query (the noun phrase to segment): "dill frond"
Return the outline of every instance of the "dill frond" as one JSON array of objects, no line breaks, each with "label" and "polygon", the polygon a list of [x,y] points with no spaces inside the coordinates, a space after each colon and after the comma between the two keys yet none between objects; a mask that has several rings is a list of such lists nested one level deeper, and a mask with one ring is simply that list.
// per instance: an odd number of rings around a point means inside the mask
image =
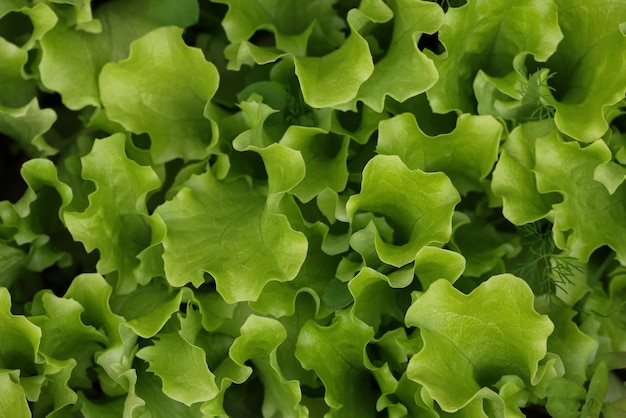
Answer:
[{"label": "dill frond", "polygon": [[556,90],[547,82],[557,74],[555,72],[549,73],[547,69],[540,68],[535,72],[524,77],[520,77],[520,85],[516,92],[522,97],[522,106],[534,108],[532,112],[526,119],[527,121],[536,120],[542,120],[554,117],[555,111],[554,107],[549,104],[549,98],[548,93]]},{"label": "dill frond", "polygon": [[537,296],[547,295],[552,306],[552,299],[559,289],[567,294],[567,287],[574,284],[572,278],[578,272],[583,272],[582,267],[576,263],[574,258],[561,255],[553,239],[551,228],[551,224],[545,221],[539,221],[518,227],[521,233],[523,250],[514,273],[525,280]]}]

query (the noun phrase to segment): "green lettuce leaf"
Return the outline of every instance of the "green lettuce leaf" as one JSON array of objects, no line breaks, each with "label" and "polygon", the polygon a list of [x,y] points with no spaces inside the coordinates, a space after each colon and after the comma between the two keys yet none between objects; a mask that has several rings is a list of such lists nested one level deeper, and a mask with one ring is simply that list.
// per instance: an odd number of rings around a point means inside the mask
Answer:
[{"label": "green lettuce leaf", "polygon": [[58,16],[62,18],[66,25],[70,27],[75,27],[79,30],[89,33],[97,33],[101,31],[102,27],[100,20],[93,18],[91,0],[44,0],[53,10]]},{"label": "green lettuce leaf", "polygon": [[478,277],[491,271],[494,275],[494,269],[503,268],[503,260],[519,253],[519,245],[515,236],[501,233],[491,224],[481,218],[471,213],[471,217],[463,214],[457,214],[457,219],[450,244],[450,248],[456,251],[464,257],[465,261],[464,276]]},{"label": "green lettuce leaf", "polygon": [[546,410],[551,416],[567,418],[575,418],[580,417],[580,409],[586,394],[584,388],[570,380],[560,378],[551,382],[547,389],[547,395]]},{"label": "green lettuce leaf", "polygon": [[215,139],[212,134],[212,124],[204,115],[206,104],[217,90],[219,75],[214,65],[206,61],[201,51],[186,45],[182,39],[182,28],[164,27],[150,32],[132,43],[130,57],[120,62],[107,64],[102,70],[99,81],[103,104],[110,119],[119,123],[133,133],[148,133],[151,140],[151,155],[155,163],[162,163],[176,158],[199,159],[207,156],[207,149]]},{"label": "green lettuce leaf", "polygon": [[123,294],[133,290],[137,284],[133,274],[139,263],[137,255],[149,245],[151,234],[150,222],[146,207],[147,193],[160,187],[160,181],[151,167],[141,166],[126,156],[125,149],[126,138],[122,133],[95,141],[90,153],[82,158],[82,177],[95,183],[96,189],[89,197],[89,206],[82,212],[67,211],[62,216],[74,239],[82,242],[86,250],[90,252],[97,248],[101,252],[97,267],[100,273],[105,274],[117,271],[119,275],[117,287]]},{"label": "green lettuce leaf", "polygon": [[25,50],[0,37],[0,52],[3,58],[0,62],[0,81],[4,87],[0,91],[0,107],[2,113],[9,112],[11,108],[20,108],[25,106],[32,101],[36,94],[36,83],[32,80],[27,80],[23,75],[23,68],[28,59],[28,52]]},{"label": "green lettuce leaf", "polygon": [[183,28],[190,26],[198,22],[199,12],[200,12],[198,2],[193,0],[179,0],[175,1],[169,0],[150,0],[150,11],[152,15],[157,21],[165,26],[170,25],[176,25]]},{"label": "green lettuce leaf", "polygon": [[503,207],[502,211],[505,217],[513,223],[519,225],[536,221],[546,216],[550,211],[553,203],[557,202],[553,196],[542,194],[538,191],[537,180],[533,171],[536,164],[536,144],[541,141],[545,141],[550,137],[558,137],[557,132],[551,120],[526,123],[516,128],[507,136],[499,159],[493,171],[491,188],[494,194],[502,198]]},{"label": "green lettuce leaf", "polygon": [[17,382],[15,380],[20,378],[14,373],[4,371],[0,373],[0,390],[3,395],[0,399],[0,411],[6,412],[10,411],[13,417],[18,418],[28,418],[32,417],[23,387]]},{"label": "green lettuce leaf", "polygon": [[241,44],[247,47],[256,45],[246,42],[258,31],[269,31],[274,35],[272,40],[278,50],[292,53],[296,55],[305,55],[308,48],[326,49],[337,46],[343,40],[343,36],[339,30],[344,26],[333,9],[333,5],[337,0],[315,0],[302,3],[297,0],[217,0],[216,2],[228,5],[228,10],[222,22],[224,29],[229,40],[235,45]]},{"label": "green lettuce leaf", "polygon": [[229,355],[235,363],[247,369],[246,363],[251,363],[254,370],[258,375],[264,386],[264,396],[262,410],[264,416],[285,417],[303,417],[308,416],[305,409],[300,404],[301,395],[299,382],[294,380],[289,381],[284,377],[278,361],[277,349],[287,337],[287,332],[281,323],[273,319],[250,315],[240,329],[241,334],[233,343],[229,351]]},{"label": "green lettuce leaf", "polygon": [[48,289],[37,294],[31,309],[32,316],[28,319],[42,330],[42,336],[40,350],[48,356],[59,360],[72,359],[76,362],[70,380],[70,384],[77,387],[88,388],[93,386],[88,374],[88,370],[95,366],[94,354],[102,349],[107,342],[107,336],[100,332],[93,326],[84,324],[80,318],[85,309],[76,300],[56,297]]},{"label": "green lettuce leaf", "polygon": [[360,320],[377,330],[383,320],[383,316],[397,320],[402,322],[404,312],[400,307],[398,293],[390,286],[389,279],[384,275],[368,267],[364,267],[349,283],[349,289],[354,299],[354,304],[352,308],[352,313]]},{"label": "green lettuce leaf", "polygon": [[513,69],[514,57],[532,54],[537,61],[544,62],[554,53],[559,43],[563,38],[557,16],[557,6],[553,1],[533,0],[512,3],[505,0],[473,0],[461,7],[448,9],[439,32],[439,40],[447,50],[441,57],[433,57],[440,79],[427,93],[431,106],[436,112],[446,113],[454,110],[466,113],[474,113],[476,107],[473,95],[472,83],[478,71],[482,70],[493,76],[503,76]]},{"label": "green lettuce leaf", "polygon": [[33,374],[41,339],[41,329],[30,322],[24,316],[11,314],[11,297],[8,289],[2,287],[0,290],[0,315],[2,327],[3,343],[0,347],[0,368],[6,370],[21,370],[21,373],[26,375]]},{"label": "green lettuce leaf", "polygon": [[306,369],[313,369],[324,384],[325,390],[324,400],[331,409],[327,417],[375,417],[375,393],[368,380],[368,372],[364,365],[365,347],[374,335],[372,328],[345,312],[339,312],[332,324],[324,327],[310,321],[304,325],[298,337],[295,355]]},{"label": "green lettuce leaf", "polygon": [[[582,332],[572,318],[578,313],[560,301],[550,301],[548,306],[539,308],[542,313],[548,314],[555,327],[553,332],[548,340],[548,351],[557,354],[563,363],[564,367],[564,373],[563,377],[579,385],[584,384],[587,379],[587,370],[595,355],[597,350],[597,344],[592,337]],[[540,304],[539,301],[536,306]]]},{"label": "green lettuce leaf", "polygon": [[438,80],[438,74],[432,61],[425,56],[417,47],[417,42],[423,33],[433,34],[441,25],[444,18],[443,10],[435,4],[424,1],[393,0],[387,2],[388,6],[381,2],[375,5],[379,8],[390,7],[393,13],[393,32],[389,46],[384,57],[375,63],[374,70],[370,77],[361,86],[355,101],[361,101],[377,112],[382,112],[387,95],[398,101],[402,102],[427,90]]},{"label": "green lettuce leaf", "polygon": [[432,246],[426,246],[418,251],[415,260],[414,272],[425,291],[431,284],[440,279],[444,279],[453,283],[461,276],[465,269],[466,265],[466,260],[462,254],[452,251]]},{"label": "green lettuce leaf", "polygon": [[148,285],[139,287],[132,293],[125,295],[112,295],[111,307],[118,315],[123,316],[126,320],[126,325],[134,331],[139,336],[143,338],[151,338],[159,332],[171,317],[174,314],[179,311],[183,296],[184,290],[174,291],[164,280],[156,279]]},{"label": "green lettuce leaf", "polygon": [[597,366],[590,380],[589,386],[585,403],[581,411],[581,416],[590,417],[600,417],[604,400],[606,399],[608,387],[608,372],[607,365],[603,362]]},{"label": "green lettuce leaf", "polygon": [[[29,7],[28,2],[16,1],[6,1],[0,8],[0,17],[3,21],[0,24],[2,26],[1,37],[19,47],[24,51],[28,51],[34,48],[41,39],[45,33],[54,27],[58,19],[49,5],[45,3],[37,3]],[[25,16],[25,19],[21,20],[19,19]]]},{"label": "green lettuce leaf", "polygon": [[206,363],[204,350],[188,342],[177,333],[159,334],[153,345],[143,348],[137,352],[136,356],[150,363],[149,371],[155,373],[162,381],[164,394],[188,406],[211,399],[217,395],[218,388],[215,382],[215,377],[208,367]]},{"label": "green lettuce leaf", "polygon": [[611,106],[622,100],[626,92],[626,55],[615,52],[626,49],[626,38],[624,24],[626,13],[626,5],[607,1],[577,0],[573,1],[555,0],[559,8],[559,25],[564,35],[563,39],[554,55],[548,60],[547,65],[556,75],[551,84],[555,89],[552,104],[556,109],[554,120],[560,131],[581,141],[593,142],[605,133],[608,128],[607,114]]},{"label": "green lettuce leaf", "polygon": [[295,68],[301,87],[304,99],[308,105],[318,108],[338,106],[349,102],[356,97],[362,84],[371,76],[374,70],[374,66],[367,41],[363,37],[355,27],[357,12],[353,9],[348,15],[348,21],[350,28],[350,34],[340,48],[328,54],[321,57],[306,56],[300,57],[294,57]]},{"label": "green lettuce leaf", "polygon": [[[114,62],[127,57],[130,43],[158,26],[150,19],[149,0],[111,1],[98,8],[94,22],[102,22],[102,28],[87,32],[60,22],[41,39],[42,58],[39,67],[41,80],[45,87],[61,94],[64,104],[69,108],[75,110],[88,106],[100,107],[101,103],[98,77],[104,65],[108,62]],[[84,1],[86,9],[89,10],[89,18],[91,21],[91,10],[88,1]],[[74,2],[74,8],[79,6]],[[63,67],[63,72],[57,69]]]},{"label": "green lettuce leaf", "polygon": [[26,252],[12,246],[0,243],[0,286],[4,287],[8,289],[18,278],[26,258]]},{"label": "green lettuce leaf", "polygon": [[538,363],[546,354],[547,340],[554,328],[548,317],[539,315],[533,308],[533,293],[523,280],[509,274],[495,276],[484,282],[468,295],[455,290],[447,280],[441,280],[431,284],[427,291],[419,295],[406,314],[406,325],[419,327],[425,348],[411,358],[407,371],[409,378],[423,385],[425,389],[444,411],[455,412],[469,405],[472,401],[485,396],[490,397],[487,390],[504,375],[516,375],[522,378],[527,385],[532,385],[538,370]]},{"label": "green lettuce leaf", "polygon": [[163,242],[164,250],[163,256],[167,280],[174,286],[182,286],[190,282],[197,286],[205,282],[203,271],[209,273],[215,280],[218,292],[229,302],[257,299],[263,288],[270,280],[289,281],[295,277],[306,257],[307,243],[304,235],[293,230],[284,216],[270,212],[266,206],[266,195],[256,187],[251,188],[244,180],[225,182],[217,181],[210,169],[204,174],[192,177],[174,199],[163,204],[155,212],[167,224],[167,235]]},{"label": "green lettuce leaf", "polygon": [[551,87],[548,82],[555,74],[547,68],[541,68],[531,73],[527,70],[522,55],[513,60],[514,71],[503,77],[492,77],[480,70],[474,80],[473,86],[478,104],[478,114],[491,115],[518,123],[551,118],[554,113],[551,97]]},{"label": "green lettuce leaf", "polygon": [[329,279],[334,277],[340,257],[336,255],[330,256],[324,251],[323,244],[324,235],[328,232],[321,228],[314,228],[306,232],[308,243],[307,255],[297,275],[293,280],[286,282],[271,281],[267,284],[256,301],[250,302],[250,306],[256,311],[279,318],[294,315],[298,307],[297,298],[302,292],[310,295],[316,303],[317,314],[322,317],[326,315],[326,311],[321,303],[321,298],[326,295],[326,291],[330,285]]},{"label": "green lettuce leaf", "polygon": [[464,195],[471,190],[481,190],[480,184],[491,171],[497,159],[498,147],[503,128],[493,117],[485,116],[461,115],[453,132],[432,137],[426,134],[420,129],[414,116],[408,112],[380,122],[377,150],[378,154],[393,155],[398,155],[410,169],[419,169],[429,172],[441,171],[448,175],[457,189]]},{"label": "green lettuce leaf", "polygon": [[358,212],[371,212],[385,216],[387,221],[393,227],[393,242],[385,241],[378,227],[375,232],[375,251],[383,262],[399,267],[412,262],[421,248],[432,243],[444,243],[448,241],[451,231],[451,221],[454,208],[461,198],[444,173],[426,173],[419,169],[411,170],[396,156],[378,155],[369,161],[363,172],[363,181],[361,192],[350,197],[347,204],[347,212],[352,220]]},{"label": "green lettuce leaf", "polygon": [[[344,190],[348,179],[348,172],[346,163],[350,138],[330,134],[320,129],[295,126],[290,126],[281,140],[280,144],[300,152],[305,164],[305,176],[290,192],[304,202],[308,202],[328,187],[339,193]],[[280,161],[282,167],[287,163]]]},{"label": "green lettuce leaf", "polygon": [[626,209],[622,203],[626,197],[626,189],[622,187],[610,194],[602,184],[594,180],[594,173],[597,167],[611,158],[611,153],[604,141],[599,140],[584,148],[573,142],[565,142],[554,134],[546,137],[536,143],[536,164],[534,170],[537,181],[537,188],[541,193],[558,192],[563,196],[563,202],[552,205],[552,215],[554,219],[554,239],[557,246],[568,251],[569,255],[586,262],[594,250],[604,245],[610,246],[617,254],[617,259],[626,264],[626,243],[623,239],[626,233],[626,229],[622,220],[626,214]]},{"label": "green lettuce leaf", "polygon": [[21,108],[11,109],[4,109],[0,107],[0,132],[10,136],[18,141],[22,147],[31,155],[44,156],[56,154],[57,150],[46,142],[42,135],[50,129],[57,118],[56,113],[51,109],[41,109],[35,97],[31,102]]}]

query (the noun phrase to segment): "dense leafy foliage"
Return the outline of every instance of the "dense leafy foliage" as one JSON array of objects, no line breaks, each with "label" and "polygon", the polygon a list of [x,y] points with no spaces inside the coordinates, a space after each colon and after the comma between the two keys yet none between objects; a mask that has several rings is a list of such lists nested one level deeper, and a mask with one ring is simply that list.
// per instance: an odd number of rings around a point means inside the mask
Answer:
[{"label": "dense leafy foliage", "polygon": [[626,2],[598,0],[309,0],[9,0],[0,3],[0,416],[12,417],[434,417],[624,417],[626,413],[626,186]]}]

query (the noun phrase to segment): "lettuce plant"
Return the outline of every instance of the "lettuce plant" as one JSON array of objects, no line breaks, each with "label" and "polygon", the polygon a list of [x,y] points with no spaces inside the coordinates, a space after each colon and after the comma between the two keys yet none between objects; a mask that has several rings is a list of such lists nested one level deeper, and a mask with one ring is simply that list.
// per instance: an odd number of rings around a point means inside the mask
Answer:
[{"label": "lettuce plant", "polygon": [[111,0],[13,0],[0,2],[0,417],[8,417],[450,417],[623,417],[626,413],[626,185],[626,2],[598,0]]}]

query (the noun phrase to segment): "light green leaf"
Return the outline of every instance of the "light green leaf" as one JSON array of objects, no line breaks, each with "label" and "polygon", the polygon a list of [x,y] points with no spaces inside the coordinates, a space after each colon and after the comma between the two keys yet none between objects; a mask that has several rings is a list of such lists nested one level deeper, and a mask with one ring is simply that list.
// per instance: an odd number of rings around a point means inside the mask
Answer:
[{"label": "light green leaf", "polygon": [[[360,101],[380,113],[383,109],[386,95],[402,102],[427,90],[437,81],[438,75],[433,62],[424,55],[417,47],[417,43],[422,33],[432,34],[441,26],[444,16],[442,9],[435,4],[426,1],[395,0],[387,2],[393,11],[393,32],[391,42],[384,57],[375,64],[373,73],[361,86],[355,101]],[[380,2],[385,8],[384,3]]]},{"label": "light green leaf", "polygon": [[548,67],[557,74],[550,84],[556,89],[552,104],[556,109],[555,122],[561,132],[584,142],[592,142],[601,137],[608,129],[607,112],[611,106],[623,99],[626,92],[626,56],[623,52],[626,48],[626,38],[624,24],[626,16],[626,5],[620,2],[585,0],[554,0],[559,9],[559,25],[565,36],[554,55],[548,60]]},{"label": "light green leaf", "polygon": [[480,184],[491,171],[497,159],[499,143],[503,128],[495,119],[489,116],[477,116],[464,114],[459,117],[456,128],[453,132],[432,137],[425,134],[418,126],[414,116],[408,113],[404,113],[380,123],[379,138],[377,148],[377,153],[389,155],[398,155],[410,169],[419,169],[429,172],[441,171],[448,175],[458,190],[464,195],[471,190],[481,190]]},{"label": "light green leaf", "polygon": [[483,391],[497,382],[504,375],[518,375],[528,384],[532,384],[537,373],[538,363],[546,354],[547,340],[554,327],[547,317],[539,315],[533,308],[533,293],[523,280],[509,274],[495,276],[484,282],[468,295],[458,292],[447,280],[440,280],[432,284],[425,293],[419,295],[406,314],[406,325],[419,327],[424,343],[424,348],[410,360],[407,371],[409,378],[421,384],[444,411],[454,412],[471,403]]},{"label": "light green leaf", "polygon": [[143,338],[150,338],[157,334],[174,313],[179,311],[182,300],[182,290],[178,291],[174,291],[165,281],[155,279],[148,285],[139,287],[132,293],[125,295],[114,295],[111,301],[112,308],[118,315],[122,316],[127,320],[126,325],[132,329],[136,334]]},{"label": "light green leaf", "polygon": [[75,26],[78,30],[90,33],[99,33],[102,28],[101,22],[98,20],[93,18],[91,0],[46,0],[50,5],[56,14],[63,19],[63,23],[68,26],[73,27]]},{"label": "light green leaf", "polygon": [[563,37],[557,17],[557,7],[552,0],[529,0],[518,2],[510,2],[506,0],[473,0],[461,7],[448,9],[442,26],[439,31],[439,40],[446,49],[446,53],[438,57],[433,57],[440,79],[427,93],[432,109],[439,113],[446,113],[454,110],[466,113],[474,113],[476,105],[473,96],[472,83],[478,71],[482,70],[493,76],[502,76],[513,70],[513,61],[516,56],[532,54],[537,61],[544,62],[553,54]]},{"label": "light green leaf", "polygon": [[[140,411],[132,416],[149,416],[152,418],[168,418],[174,416],[193,418],[201,418],[206,417],[199,411],[203,403],[196,403],[190,406],[173,399],[164,392],[161,379],[155,375],[142,369],[146,368],[140,366],[137,372],[137,382],[135,388],[136,396],[146,403],[136,410]],[[110,418],[116,418],[123,415],[120,411],[117,415],[114,415]],[[97,414],[95,418],[100,418]]]},{"label": "light green leaf", "polygon": [[508,220],[517,225],[534,222],[546,216],[550,211],[552,204],[558,201],[553,196],[541,194],[537,188],[537,181],[533,172],[536,162],[536,144],[558,136],[553,122],[548,120],[526,123],[516,128],[507,136],[499,159],[493,172],[491,187],[495,195],[501,197],[503,201],[503,214]]},{"label": "light green leaf", "polygon": [[53,214],[55,210],[66,207],[72,199],[72,191],[66,184],[59,181],[55,165],[50,160],[37,158],[26,161],[22,166],[21,174],[28,187],[21,199],[13,205],[7,201],[0,202],[0,219],[2,219],[2,231],[8,241],[23,247],[27,254],[22,266],[29,271],[40,271],[57,263],[61,265],[67,265],[71,260],[66,248],[61,249],[51,239],[52,235],[56,238],[71,238],[59,218]]},{"label": "light green leaf", "polygon": [[[360,87],[372,74],[374,70],[374,66],[367,41],[350,25],[351,33],[339,49],[321,57],[294,57],[295,70],[301,85],[303,97],[307,104],[315,108],[331,107],[341,105],[354,99],[357,95]],[[348,23],[351,20],[349,12]]]},{"label": "light green leaf", "polygon": [[613,194],[626,179],[626,167],[613,161],[607,161],[607,162],[598,166],[594,172],[594,179],[604,185],[609,193]]},{"label": "light green leaf", "polygon": [[21,108],[11,109],[5,109],[0,106],[0,131],[14,139],[31,155],[42,156],[54,155],[58,150],[47,144],[42,135],[50,129],[57,118],[55,111],[51,109],[40,109],[37,99],[33,98],[31,102]]},{"label": "light green leaf", "polygon": [[133,393],[136,376],[132,364],[137,347],[137,335],[127,327],[123,326],[124,318],[114,314],[110,308],[109,301],[112,291],[111,287],[100,274],[81,274],[73,280],[64,297],[78,302],[85,309],[81,314],[81,320],[85,325],[92,326],[106,336],[107,347],[95,354],[97,380],[104,393],[112,397],[119,396],[123,394],[127,395],[126,402],[129,408],[135,408],[139,401]]},{"label": "light green leaf", "polygon": [[402,321],[404,313],[400,303],[401,299],[399,293],[390,285],[388,277],[366,266],[349,282],[348,287],[354,299],[354,304],[351,311],[357,318],[377,330],[384,316],[394,319],[398,321]]},{"label": "light green leaf", "polygon": [[233,343],[229,351],[229,355],[238,365],[245,367],[246,362],[251,362],[253,368],[258,374],[264,386],[263,415],[271,417],[304,417],[304,410],[299,404],[301,397],[299,382],[294,380],[289,381],[284,377],[278,362],[277,349],[287,337],[287,332],[281,323],[273,319],[250,315],[241,328],[241,334]]},{"label": "light green leaf", "polygon": [[325,294],[330,282],[334,278],[336,269],[340,259],[340,256],[330,256],[322,249],[325,231],[321,229],[314,230],[307,234],[308,244],[307,256],[296,276],[293,280],[286,282],[271,282],[266,285],[258,299],[249,305],[255,310],[279,318],[294,315],[298,305],[296,300],[301,293],[308,293],[315,301],[317,310],[320,316],[324,316],[324,311],[321,310],[321,299]]},{"label": "light green leaf", "polygon": [[206,61],[200,50],[186,45],[182,39],[182,29],[175,27],[163,27],[150,32],[132,43],[130,57],[118,63],[107,64],[102,70],[99,81],[103,104],[110,119],[119,123],[131,132],[149,134],[151,141],[151,154],[155,163],[162,163],[176,158],[199,159],[207,156],[207,149],[214,140],[211,123],[204,115],[205,106],[217,90],[219,77],[216,66]]},{"label": "light green leaf", "polygon": [[281,140],[280,144],[300,152],[305,164],[305,176],[295,187],[291,192],[303,202],[308,202],[320,193],[327,187],[339,193],[345,188],[348,178],[346,163],[350,138],[336,135],[317,128],[310,128],[298,126],[290,126]]},{"label": "light green leaf", "polygon": [[414,272],[421,284],[424,291],[433,283],[439,279],[443,279],[447,280],[451,283],[455,282],[465,270],[466,262],[465,257],[460,253],[432,246],[426,246],[418,251],[415,260]]},{"label": "light green leaf", "polygon": [[585,302],[584,306],[586,311],[582,323],[580,327],[583,332],[593,337],[598,347],[595,357],[596,361],[600,361],[605,356],[614,353],[626,352],[626,331],[622,324],[626,317],[624,308],[626,297],[626,274],[622,274],[613,275],[609,284],[608,292],[599,286],[594,286]]},{"label": "light green leaf", "polygon": [[[0,346],[0,369],[11,370],[19,370],[26,375],[35,374],[34,364],[38,354],[41,337],[41,332],[40,328],[28,321],[24,316],[11,314],[11,297],[8,289],[0,286],[0,334],[3,342]],[[6,381],[4,385],[9,385]]]},{"label": "light green leaf", "polygon": [[393,243],[384,240],[380,230],[376,228],[375,246],[377,254],[383,262],[399,267],[413,261],[421,248],[432,243],[444,243],[448,241],[451,231],[451,221],[454,208],[461,198],[444,173],[426,173],[419,169],[411,170],[396,156],[377,155],[370,160],[363,171],[363,181],[360,193],[349,198],[347,205],[347,213],[353,221],[357,212],[372,212],[385,217],[386,221],[393,229]]},{"label": "light green leaf", "polygon": [[602,407],[606,398],[608,386],[608,370],[605,363],[601,362],[597,367],[592,376],[590,381],[586,399],[581,412],[581,417],[599,418],[601,413]]},{"label": "light green leaf", "polygon": [[[333,6],[336,0],[314,0],[303,3],[295,0],[219,0],[216,2],[228,5],[228,11],[222,22],[224,29],[229,40],[237,47],[239,44],[254,48],[254,44],[246,42],[258,31],[265,30],[273,33],[277,49],[297,55],[305,55],[309,47],[323,51],[338,45],[343,39],[340,29],[344,26],[337,16]],[[262,49],[257,47],[260,51],[275,49],[266,47]],[[268,39],[272,44],[274,39]]]},{"label": "light green leaf", "polygon": [[82,159],[82,177],[94,182],[97,188],[89,197],[89,206],[82,212],[65,212],[63,217],[68,229],[76,240],[82,242],[88,252],[98,249],[101,255],[97,265],[98,270],[102,275],[118,270],[119,276],[117,287],[123,294],[132,291],[137,285],[133,272],[139,262],[137,255],[150,244],[151,228],[145,202],[148,193],[160,187],[160,181],[151,167],[141,166],[127,157],[125,151],[126,137],[122,134],[115,134],[109,137],[95,141],[91,152]]},{"label": "light green leaf", "polygon": [[3,418],[31,418],[31,414],[24,390],[21,385],[13,380],[19,376],[11,376],[14,374],[3,370],[0,374],[0,392],[2,395],[0,398],[0,416]]},{"label": "light green leaf", "polygon": [[219,390],[215,382],[215,377],[206,364],[204,351],[200,348],[189,343],[177,333],[169,333],[165,334],[159,334],[153,345],[143,348],[136,353],[138,357],[150,363],[148,370],[156,374],[162,380],[163,392],[172,398],[189,406],[194,403],[209,400],[216,396]]},{"label": "light green leaf", "polygon": [[546,409],[549,414],[554,417],[573,418],[581,417],[580,412],[580,407],[585,397],[585,390],[582,386],[564,378],[559,378],[553,380],[547,388],[547,396]]},{"label": "light green leaf", "polygon": [[350,34],[340,47],[322,56],[294,56],[295,71],[300,83],[304,99],[307,104],[315,108],[332,107],[355,107],[349,103],[356,99],[361,85],[374,73],[374,66],[368,43],[360,32],[369,23],[388,19],[381,15],[386,13],[389,9],[382,2],[372,1],[363,3],[359,9],[348,10],[347,21],[350,30]]},{"label": "light green leaf", "polygon": [[24,264],[26,254],[21,250],[12,246],[0,243],[0,287],[10,288],[11,286],[19,276],[19,274]]},{"label": "light green leaf", "polygon": [[[88,32],[60,23],[44,35],[41,41],[42,56],[39,68],[42,82],[47,88],[60,93],[66,106],[71,109],[76,110],[88,106],[100,106],[100,90],[98,84],[98,77],[102,68],[107,62],[120,60],[128,56],[130,43],[156,27],[156,23],[149,18],[149,0],[126,0],[109,2],[99,7],[96,13],[97,22],[102,22],[102,30]],[[86,5],[91,17],[90,5]]]},{"label": "light green leaf", "polygon": [[563,377],[580,385],[584,384],[587,379],[587,369],[593,358],[596,353],[597,347],[597,342],[590,336],[583,333],[572,319],[578,312],[558,301],[553,301],[547,306],[540,310],[548,314],[555,327],[554,331],[548,340],[548,351],[557,354],[563,363],[565,368],[565,372]]},{"label": "light green leaf", "polygon": [[0,38],[0,53],[3,58],[0,61],[0,81],[3,87],[0,91],[0,108],[2,113],[10,111],[8,108],[20,108],[25,106],[32,101],[36,94],[36,83],[32,80],[26,80],[22,74],[24,66],[28,59],[28,52],[20,48],[1,37]]},{"label": "light green leaf", "polygon": [[25,377],[20,381],[25,388],[28,385],[27,380],[36,379],[42,383],[37,382],[37,397],[36,399],[26,391],[30,401],[36,402],[33,408],[34,415],[49,411],[48,417],[60,417],[76,403],[78,396],[70,386],[70,380],[77,364],[76,360],[72,358],[62,361],[53,358],[41,353],[43,364],[40,368],[44,378],[36,377]]},{"label": "light green leaf", "polygon": [[40,351],[53,358],[63,360],[73,358],[76,362],[70,381],[70,385],[87,388],[93,386],[88,374],[88,370],[95,366],[94,359],[94,354],[102,349],[107,342],[107,337],[92,326],[84,324],[80,318],[85,309],[76,300],[56,297],[50,290],[40,292],[36,297],[31,308],[32,316],[28,319],[42,330],[42,335]]},{"label": "light green leaf", "polygon": [[35,4],[31,7],[24,1],[5,1],[0,7],[0,37],[1,37],[19,47],[25,52],[31,50],[46,32],[53,28],[58,20],[56,15],[48,5],[44,3],[39,3]]},{"label": "light green leaf", "polygon": [[325,387],[324,401],[332,408],[327,417],[372,417],[376,415],[375,403],[376,395],[367,378],[368,373],[364,365],[365,348],[374,335],[373,329],[345,311],[340,311],[331,325],[323,327],[318,325],[314,322],[308,321],[303,327],[298,338],[295,354],[305,369],[313,369],[318,375]]},{"label": "light green leaf", "polygon": [[109,299],[113,290],[103,277],[96,273],[86,273],[75,277],[64,296],[67,299],[73,299],[78,302],[83,309],[81,316],[81,321],[86,325],[95,327],[99,331],[104,332],[108,339],[109,347],[122,342],[124,335],[121,334],[120,324],[124,323],[124,318],[113,313],[109,304]]},{"label": "light green leaf", "polygon": [[190,282],[197,286],[205,281],[203,272],[209,273],[215,280],[218,292],[230,303],[238,301],[257,299],[263,288],[269,281],[288,281],[294,278],[305,259],[307,248],[307,241],[304,235],[293,230],[284,216],[270,212],[266,206],[266,195],[257,188],[252,188],[243,180],[220,182],[209,169],[205,174],[191,177],[184,188],[170,201],[163,204],[155,211],[167,225],[167,236],[163,243],[165,251],[163,255],[167,280],[174,286],[182,286]]},{"label": "light green leaf", "polygon": [[611,195],[603,185],[593,179],[596,167],[611,159],[611,152],[601,139],[582,149],[577,143],[564,141],[554,134],[544,138],[536,143],[536,165],[534,169],[538,188],[541,193],[558,192],[563,196],[563,202],[553,205],[554,226],[553,230],[555,243],[559,248],[566,249],[569,255],[586,262],[594,250],[604,245],[608,245],[616,251],[617,257],[622,263],[626,263],[626,242],[623,238],[626,234],[626,226],[623,221],[626,216],[626,208],[623,204],[626,198],[626,188],[620,188]]},{"label": "light green leaf", "polygon": [[[253,95],[248,101],[240,103],[244,119],[250,128],[238,135],[233,141],[233,148],[238,151],[252,151],[257,153],[262,157],[268,180],[269,195],[291,191],[304,179],[306,169],[304,159],[299,151],[282,144],[275,143],[265,129],[264,125],[270,115],[275,114],[276,111],[263,103],[257,102],[258,96]],[[235,161],[236,155],[231,159]]]}]

